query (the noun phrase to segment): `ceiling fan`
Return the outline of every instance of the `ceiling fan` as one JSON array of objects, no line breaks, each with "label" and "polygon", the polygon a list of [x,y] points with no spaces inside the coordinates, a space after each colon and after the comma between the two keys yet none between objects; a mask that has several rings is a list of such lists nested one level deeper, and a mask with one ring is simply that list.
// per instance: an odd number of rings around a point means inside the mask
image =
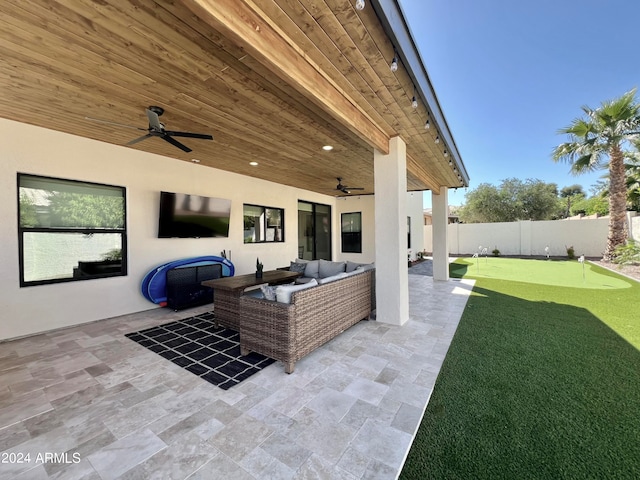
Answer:
[{"label": "ceiling fan", "polygon": [[338,186],[337,184],[336,189],[346,194],[350,194],[352,190],[364,190],[364,188],[360,187],[349,187],[342,184],[342,180],[340,177],[336,177],[338,181]]},{"label": "ceiling fan", "polygon": [[164,113],[164,108],[156,106],[151,106],[145,109],[149,124],[148,128],[143,128],[89,117],[85,117],[87,120],[139,130],[148,132],[148,133],[127,143],[127,145],[132,145],[151,137],[159,137],[185,152],[192,152],[190,148],[173,138],[174,137],[184,137],[209,140],[214,140],[212,135],[187,132],[175,131],[166,130],[164,124],[159,121],[159,117]]}]

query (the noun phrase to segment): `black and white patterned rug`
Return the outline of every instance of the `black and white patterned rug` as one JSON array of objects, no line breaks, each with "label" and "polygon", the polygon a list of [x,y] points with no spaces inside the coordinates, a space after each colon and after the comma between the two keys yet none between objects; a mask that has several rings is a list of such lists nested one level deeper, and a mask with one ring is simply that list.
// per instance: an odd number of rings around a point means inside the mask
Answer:
[{"label": "black and white patterned rug", "polygon": [[124,335],[125,336],[207,381],[225,390],[239,383],[275,361],[255,352],[245,356],[240,355],[239,333],[234,330],[214,325],[214,312],[207,312],[199,315]]}]

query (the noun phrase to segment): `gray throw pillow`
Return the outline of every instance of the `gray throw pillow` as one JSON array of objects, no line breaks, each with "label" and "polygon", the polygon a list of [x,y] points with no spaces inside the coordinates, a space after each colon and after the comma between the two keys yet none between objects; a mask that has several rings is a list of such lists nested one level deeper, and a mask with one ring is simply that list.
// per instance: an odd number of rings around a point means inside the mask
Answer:
[{"label": "gray throw pillow", "polygon": [[291,262],[290,265],[289,270],[293,272],[304,273],[306,267],[306,263]]},{"label": "gray throw pillow", "polygon": [[319,262],[318,260],[313,260],[305,263],[306,267],[304,272],[304,276],[307,277],[314,278],[318,278]]},{"label": "gray throw pillow", "polygon": [[319,261],[319,277],[323,278],[336,275],[339,273],[345,272],[346,262],[334,262],[321,259]]},{"label": "gray throw pillow", "polygon": [[273,301],[277,300],[276,299],[276,290],[277,286],[263,285],[261,288],[262,293],[265,299]]},{"label": "gray throw pillow", "polygon": [[356,263],[351,261],[347,261],[346,264],[346,270],[344,270],[348,273],[353,271],[358,267],[362,265],[361,263]]}]

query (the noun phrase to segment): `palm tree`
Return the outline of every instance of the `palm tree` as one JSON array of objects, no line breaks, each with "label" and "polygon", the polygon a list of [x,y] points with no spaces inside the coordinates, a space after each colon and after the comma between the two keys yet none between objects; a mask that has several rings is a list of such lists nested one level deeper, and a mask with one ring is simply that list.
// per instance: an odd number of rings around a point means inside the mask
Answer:
[{"label": "palm tree", "polygon": [[633,210],[640,211],[640,139],[634,140],[635,151],[631,152],[628,152],[627,156],[628,162],[625,166],[627,177],[626,181],[627,195],[627,200],[629,207]]},{"label": "palm tree", "polygon": [[[627,194],[627,209],[633,211],[640,211],[640,162],[636,162],[632,160],[628,163],[625,163],[626,178],[625,183]],[[603,198],[608,198],[609,194],[609,177],[608,174],[603,176],[603,180],[599,180],[597,185],[598,189],[598,195]]]},{"label": "palm tree", "polygon": [[584,197],[584,192],[582,186],[577,184],[571,186],[563,187],[560,193],[560,197],[567,199],[567,206],[565,216],[567,217],[571,216],[571,204],[572,198],[577,197],[575,196],[580,196]]},{"label": "palm tree", "polygon": [[574,120],[568,127],[559,130],[559,133],[568,135],[570,141],[559,145],[553,152],[553,160],[557,162],[562,161],[569,163],[574,174],[584,173],[607,168],[609,176],[609,194],[610,216],[607,244],[603,257],[604,261],[612,261],[616,247],[625,244],[627,234],[626,223],[626,194],[624,154],[623,147],[627,142],[636,141],[640,132],[640,105],[635,100],[636,88],[618,98],[602,103],[599,108],[582,107],[585,116]]}]

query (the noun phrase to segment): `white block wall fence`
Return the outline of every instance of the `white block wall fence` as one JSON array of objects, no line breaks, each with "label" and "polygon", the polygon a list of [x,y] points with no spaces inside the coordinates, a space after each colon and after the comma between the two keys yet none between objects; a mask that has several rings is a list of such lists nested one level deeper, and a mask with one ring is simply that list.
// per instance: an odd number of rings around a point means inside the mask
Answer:
[{"label": "white block wall fence", "polygon": [[[479,247],[487,247],[490,256],[493,249],[497,248],[501,255],[536,256],[545,254],[545,247],[549,246],[549,255],[554,256],[566,256],[566,248],[573,245],[576,256],[600,257],[605,249],[608,230],[609,217],[574,219],[547,221],[524,221],[504,223],[464,224],[448,224],[449,251],[451,255],[470,255],[478,252]],[[637,212],[628,212],[629,237],[640,242],[640,217]],[[432,253],[432,226],[428,225],[424,227],[424,250]]]},{"label": "white block wall fence", "polygon": [[630,238],[633,238],[636,242],[640,242],[640,214],[637,212],[631,212],[630,225]]}]

